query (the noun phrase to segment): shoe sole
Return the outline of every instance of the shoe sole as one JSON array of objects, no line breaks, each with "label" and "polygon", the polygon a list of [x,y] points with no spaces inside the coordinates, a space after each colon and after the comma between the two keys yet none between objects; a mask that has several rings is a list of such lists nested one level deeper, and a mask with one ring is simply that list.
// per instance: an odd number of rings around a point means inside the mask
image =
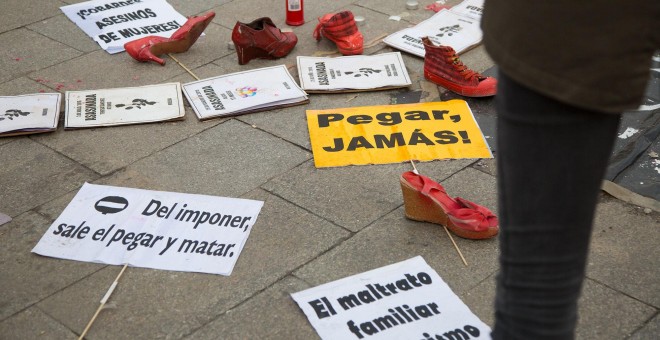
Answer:
[{"label": "shoe sole", "polygon": [[443,87],[453,92],[463,96],[470,97],[487,97],[494,96],[496,93],[480,93],[476,91],[476,88],[471,89],[454,85],[446,79],[438,76],[424,69],[424,77],[428,80],[435,84]]}]

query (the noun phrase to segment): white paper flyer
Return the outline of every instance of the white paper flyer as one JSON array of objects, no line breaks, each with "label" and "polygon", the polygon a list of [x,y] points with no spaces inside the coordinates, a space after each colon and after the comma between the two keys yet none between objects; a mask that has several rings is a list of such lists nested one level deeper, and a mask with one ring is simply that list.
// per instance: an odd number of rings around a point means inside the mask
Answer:
[{"label": "white paper flyer", "polygon": [[267,110],[273,108],[304,104],[308,102],[307,94],[299,87],[284,65],[269,67],[234,73],[183,84],[184,93],[196,114],[200,120],[218,117],[225,117]]},{"label": "white paper flyer", "polygon": [[262,201],[191,194],[146,190],[90,184],[86,183],[46,232],[32,251],[40,255],[73,260],[115,265],[128,264],[132,266],[167,270],[230,275],[263,205]]},{"label": "white paper flyer", "polygon": [[482,339],[490,339],[490,328],[477,317],[470,310],[431,267],[418,255],[411,259],[345,278],[292,294],[292,296],[322,339],[367,339],[372,340],[393,339],[459,339],[463,340]]},{"label": "white paper flyer", "polygon": [[452,7],[450,10],[455,13],[470,17],[476,20],[480,21],[483,13],[484,0],[465,0],[462,2]]},{"label": "white paper flyer", "polygon": [[480,28],[480,21],[464,15],[458,14],[449,10],[443,9],[428,19],[415,26],[401,30],[390,35],[383,40],[385,43],[393,47],[420,57],[424,57],[425,51],[421,38],[428,36],[433,43],[437,45],[443,45],[452,47],[458,54],[480,43],[482,39],[483,34]]},{"label": "white paper flyer", "polygon": [[137,87],[78,91],[66,91],[65,128],[84,128],[145,123],[183,119],[185,114],[180,83],[166,83]]},{"label": "white paper flyer", "polygon": [[59,7],[64,14],[105,50],[111,54],[124,51],[124,44],[133,40],[152,35],[164,37],[169,37],[186,22],[187,18],[179,13],[168,3],[164,0],[126,0],[122,1],[108,0],[93,0],[85,2]]},{"label": "white paper flyer", "polygon": [[362,55],[338,57],[334,58],[298,56],[297,61],[298,71],[301,87],[308,92],[338,92],[356,90],[366,90],[387,89],[411,86],[411,81],[400,52],[393,52],[374,55]]},{"label": "white paper flyer", "polygon": [[14,96],[0,96],[0,136],[6,136],[54,131],[57,127],[60,111],[61,93],[41,93],[39,94],[33,94]]}]

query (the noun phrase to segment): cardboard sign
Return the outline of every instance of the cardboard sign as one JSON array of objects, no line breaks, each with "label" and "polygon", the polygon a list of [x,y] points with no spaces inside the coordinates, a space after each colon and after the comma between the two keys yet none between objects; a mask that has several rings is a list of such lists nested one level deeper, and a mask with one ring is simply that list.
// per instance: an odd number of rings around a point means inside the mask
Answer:
[{"label": "cardboard sign", "polygon": [[251,200],[95,185],[86,183],[59,217],[53,223],[32,251],[41,255],[73,260],[118,265],[127,263],[132,266],[179,271],[186,271],[225,275],[230,275],[261,209],[263,202]]},{"label": "cardboard sign", "polygon": [[365,339],[369,340],[396,339],[454,339],[459,340],[490,339],[490,328],[475,316],[434,270],[418,255],[411,259],[332,282],[291,295],[322,339]]},{"label": "cardboard sign", "polygon": [[43,93],[41,94],[33,94],[14,96],[0,96],[0,137],[53,131],[57,128],[60,110],[61,93]]},{"label": "cardboard sign", "polygon": [[78,91],[66,91],[66,102],[65,129],[135,124],[184,119],[185,113],[180,83],[167,83],[136,87]]},{"label": "cardboard sign", "polygon": [[285,65],[269,67],[250,70],[224,75],[183,84],[184,93],[199,119],[203,120],[218,117],[226,117],[262,111],[271,109],[303,104],[309,102],[307,95],[297,84],[288,71]]},{"label": "cardboard sign", "polygon": [[465,0],[462,2],[452,7],[449,11],[469,17],[470,17],[476,20],[480,21],[483,13],[484,0]]},{"label": "cardboard sign", "polygon": [[473,47],[481,42],[483,34],[480,28],[480,20],[449,10],[443,9],[428,19],[415,26],[401,30],[390,35],[383,40],[383,42],[393,47],[420,57],[425,57],[425,48],[422,41],[422,37],[428,37],[436,45],[443,45],[452,47],[458,54]]},{"label": "cardboard sign", "polygon": [[64,14],[109,53],[112,54],[124,51],[124,44],[130,41],[152,35],[164,37],[169,37],[188,20],[164,0],[126,0],[122,1],[108,0],[94,0],[60,7]]},{"label": "cardboard sign", "polygon": [[424,161],[447,158],[493,158],[490,149],[467,103],[461,99],[442,102],[434,102],[411,104],[375,106],[320,110],[307,110],[307,120],[316,167],[326,167],[350,165],[381,164],[401,162],[416,160]]},{"label": "cardboard sign", "polygon": [[297,56],[298,73],[301,86],[307,92],[334,92],[386,89],[404,87],[412,84],[400,52],[392,52],[366,56],[362,55],[338,57],[337,58]]}]

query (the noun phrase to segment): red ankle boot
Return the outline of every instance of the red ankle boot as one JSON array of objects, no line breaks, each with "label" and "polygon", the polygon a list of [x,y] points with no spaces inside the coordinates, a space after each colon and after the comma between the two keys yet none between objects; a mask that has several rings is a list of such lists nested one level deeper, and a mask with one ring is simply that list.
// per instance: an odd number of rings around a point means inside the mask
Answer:
[{"label": "red ankle boot", "polygon": [[165,61],[158,56],[169,53],[180,53],[185,52],[193,45],[215,16],[215,12],[210,12],[200,16],[194,16],[189,18],[186,23],[182,26],[169,38],[165,38],[157,36],[147,36],[124,44],[124,48],[130,56],[139,61],[153,61],[165,66]]},{"label": "red ankle boot", "polygon": [[340,52],[344,55],[358,55],[363,53],[363,35],[359,31],[354,19],[352,12],[348,11],[344,11],[336,14],[327,14],[320,18],[318,18],[319,22],[313,33],[313,37],[318,41],[324,36],[336,44]]},{"label": "red ankle boot", "polygon": [[247,24],[239,22],[235,24],[232,34],[232,40],[235,46],[240,66],[246,64],[251,60],[256,58],[263,59],[275,59],[285,57],[295,46],[298,40],[296,35],[292,32],[283,32],[277,28],[270,18],[264,17]]},{"label": "red ankle boot", "polygon": [[427,37],[422,38],[425,48],[424,71],[425,78],[430,81],[460,95],[470,97],[481,97],[492,96],[496,94],[497,79],[491,77],[487,77],[467,68],[460,60],[453,48],[446,46],[437,46]]}]

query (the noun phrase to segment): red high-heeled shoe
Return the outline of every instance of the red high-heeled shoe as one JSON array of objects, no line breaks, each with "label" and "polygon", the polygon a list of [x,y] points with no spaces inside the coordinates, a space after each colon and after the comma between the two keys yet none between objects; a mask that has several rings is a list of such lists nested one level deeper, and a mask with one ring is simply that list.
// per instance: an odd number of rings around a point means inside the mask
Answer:
[{"label": "red high-heeled shoe", "polygon": [[157,36],[149,36],[126,43],[124,47],[128,54],[135,59],[139,61],[153,61],[165,66],[165,61],[157,56],[168,53],[180,53],[185,52],[193,45],[215,16],[215,12],[211,11],[201,16],[195,16],[189,17],[186,23],[182,26],[169,38],[165,38]]},{"label": "red high-heeled shoe", "polygon": [[451,198],[442,186],[428,177],[409,171],[401,174],[400,183],[404,199],[405,213],[406,217],[413,220],[428,222],[444,225],[455,234],[460,237],[468,239],[486,239],[497,235],[499,230],[497,217],[488,209],[475,203],[459,197]]},{"label": "red high-heeled shoe", "polygon": [[232,40],[234,43],[240,65],[246,64],[251,60],[256,58],[263,59],[275,59],[285,57],[295,46],[298,40],[296,35],[292,32],[283,32],[277,28],[271,19],[267,17],[263,17],[255,20],[248,24],[237,22],[234,27],[232,33]]}]

